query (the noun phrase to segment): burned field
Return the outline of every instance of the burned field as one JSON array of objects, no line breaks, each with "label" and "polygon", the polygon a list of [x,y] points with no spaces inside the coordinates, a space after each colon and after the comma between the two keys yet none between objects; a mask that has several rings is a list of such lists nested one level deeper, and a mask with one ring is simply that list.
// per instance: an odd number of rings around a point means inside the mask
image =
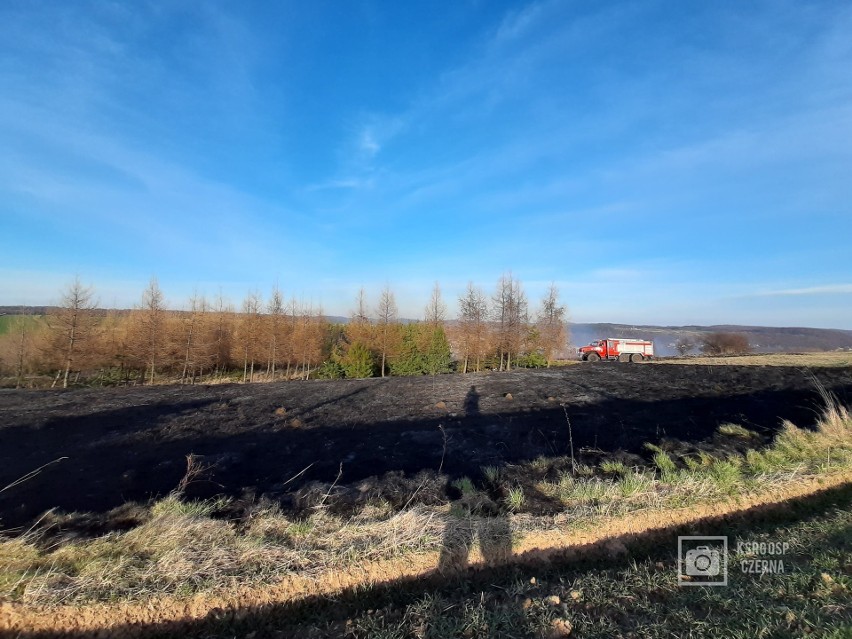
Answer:
[{"label": "burned field", "polygon": [[[284,508],[297,511],[309,505],[309,495],[334,495],[337,507],[362,506],[371,495],[390,495],[396,486],[429,483],[453,490],[440,476],[482,478],[483,467],[519,464],[540,458],[569,460],[573,449],[576,463],[596,464],[610,456],[638,465],[650,459],[645,443],[664,444],[672,450],[721,452],[767,443],[785,419],[805,428],[816,423],[821,405],[814,377],[847,406],[852,400],[852,368],[806,370],[790,367],[602,365],[493,374],[235,385],[53,391],[3,391],[0,395],[0,488],[44,466],[38,474],[0,494],[0,526],[6,530],[30,525],[49,509],[92,513],[86,520],[90,533],[133,525],[133,509],[122,505],[164,496],[176,487],[186,471],[186,455],[193,455],[206,470],[185,490],[188,497],[232,496],[238,506],[263,497],[280,502]],[[719,425],[736,423],[761,435],[749,441],[729,441],[717,435]],[[423,489],[420,499],[434,494]]]}]

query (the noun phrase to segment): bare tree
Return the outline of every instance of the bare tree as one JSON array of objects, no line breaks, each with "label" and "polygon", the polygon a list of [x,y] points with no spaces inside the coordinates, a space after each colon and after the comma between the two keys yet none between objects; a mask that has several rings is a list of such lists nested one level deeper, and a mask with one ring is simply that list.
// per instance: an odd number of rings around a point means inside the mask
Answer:
[{"label": "bare tree", "polygon": [[347,338],[350,344],[358,341],[367,346],[372,346],[374,336],[372,322],[369,315],[369,305],[364,287],[359,289],[356,299],[356,306],[351,313],[349,322],[346,329]]},{"label": "bare tree", "polygon": [[301,346],[300,357],[301,361],[302,375],[305,380],[309,379],[314,364],[319,365],[322,359],[322,353],[325,334],[325,323],[321,307],[314,310],[313,304],[301,306],[299,325],[293,341]]},{"label": "bare tree", "polygon": [[295,297],[291,297],[287,307],[286,314],[287,315],[285,323],[286,341],[285,347],[287,367],[285,377],[288,381],[291,377],[291,369],[294,368],[298,369],[298,359],[297,346],[299,334],[299,318],[300,310],[299,305]]},{"label": "bare tree", "polygon": [[513,354],[516,359],[522,351],[522,347],[529,328],[529,318],[527,297],[522,285],[519,280],[514,280],[512,288],[512,300],[509,329],[510,338],[507,351],[507,370],[511,370],[511,358]]},{"label": "bare tree", "polygon": [[224,297],[220,291],[215,303],[212,333],[210,341],[209,364],[214,370],[217,376],[230,366],[234,326],[234,308]]},{"label": "bare tree", "polygon": [[539,332],[542,351],[549,367],[556,353],[567,345],[568,333],[565,319],[566,311],[565,306],[560,304],[558,288],[552,282],[541,302],[537,318],[537,327]]},{"label": "bare tree", "polygon": [[180,315],[181,338],[183,347],[183,364],[181,376],[181,384],[186,381],[188,373],[191,373],[191,383],[195,383],[196,370],[203,366],[203,328],[207,315],[208,306],[206,300],[194,293],[190,300],[189,309]]},{"label": "bare tree", "polygon": [[364,323],[369,324],[370,322],[367,299],[365,290],[362,286],[358,292],[356,300],[356,307],[351,316],[352,321],[356,323]]},{"label": "bare tree", "polygon": [[376,311],[378,319],[377,322],[377,337],[378,345],[381,355],[380,365],[382,378],[386,376],[386,362],[390,348],[391,348],[394,326],[397,321],[398,312],[394,295],[387,284],[382,291]]},{"label": "bare tree", "polygon": [[497,347],[500,360],[500,370],[511,370],[512,360],[513,355],[517,356],[520,351],[528,326],[528,307],[526,295],[520,282],[509,273],[500,277],[493,301],[492,311],[497,330]]},{"label": "bare tree", "polygon": [[440,284],[436,281],[432,290],[429,302],[425,309],[425,322],[435,327],[442,326],[446,318],[447,307],[442,298]]},{"label": "bare tree", "polygon": [[243,355],[244,369],[243,382],[252,382],[253,380],[255,362],[258,354],[258,344],[260,336],[262,300],[258,292],[250,292],[243,302],[239,326],[240,348]]},{"label": "bare tree", "polygon": [[137,340],[137,344],[148,372],[149,383],[153,384],[155,380],[156,370],[162,356],[165,343],[164,327],[165,323],[165,307],[164,298],[156,277],[152,277],[148,286],[143,293],[140,310]]},{"label": "bare tree", "polygon": [[465,294],[459,298],[459,326],[460,348],[463,361],[463,373],[467,373],[471,358],[475,359],[474,370],[479,371],[487,349],[488,311],[488,304],[484,293],[471,282],[469,282]]},{"label": "bare tree", "polygon": [[51,326],[61,346],[63,364],[63,388],[67,388],[70,371],[82,345],[91,339],[94,328],[94,318],[92,313],[96,306],[92,288],[83,286],[77,276],[62,294],[61,305],[50,321]]},{"label": "bare tree", "polygon": [[284,299],[277,285],[273,287],[271,296],[267,305],[268,319],[268,331],[269,351],[267,369],[267,375],[271,375],[271,379],[274,380],[276,372],[276,365],[278,361],[282,334],[283,317],[285,312]]}]

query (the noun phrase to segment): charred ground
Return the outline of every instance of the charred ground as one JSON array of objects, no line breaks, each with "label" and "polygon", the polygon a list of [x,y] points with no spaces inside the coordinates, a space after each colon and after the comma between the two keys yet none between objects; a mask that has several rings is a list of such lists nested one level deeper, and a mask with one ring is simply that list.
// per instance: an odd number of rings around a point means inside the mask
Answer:
[{"label": "charred ground", "polygon": [[[602,365],[471,375],[341,381],[317,381],[262,384],[55,391],[0,391],[0,488],[50,462],[65,457],[27,481],[0,494],[0,524],[6,529],[31,523],[48,509],[102,513],[129,503],[168,494],[184,476],[186,455],[197,455],[209,469],[206,480],[192,484],[189,496],[268,497],[297,510],[299,490],[313,483],[337,481],[337,488],[353,491],[414,476],[421,471],[479,478],[482,466],[514,464],[542,457],[569,456],[572,442],[577,461],[598,461],[607,455],[638,461],[648,456],[643,444],[676,440],[681,447],[717,448],[739,444],[720,441],[716,434],[719,424],[735,423],[760,433],[767,442],[785,418],[804,428],[814,424],[821,404],[813,377],[848,405],[852,399],[852,368],[809,370],[791,367]],[[111,527],[122,518],[113,513]]]}]

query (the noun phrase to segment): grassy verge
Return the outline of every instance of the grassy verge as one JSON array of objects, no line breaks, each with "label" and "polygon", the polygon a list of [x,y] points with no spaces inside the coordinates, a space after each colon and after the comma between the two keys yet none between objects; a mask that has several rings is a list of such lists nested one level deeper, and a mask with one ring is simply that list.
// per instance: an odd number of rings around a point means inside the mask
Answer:
[{"label": "grassy verge", "polygon": [[[589,569],[556,567],[518,570],[477,588],[446,588],[365,611],[358,610],[342,624],[351,638],[400,639],[407,637],[642,637],[717,637],[732,638],[817,636],[822,637],[850,637],[852,627],[852,512],[836,509],[826,514],[778,528],[744,530],[735,540],[747,544],[783,542],[790,546],[783,560],[783,573],[755,575],[743,573],[739,566],[745,555],[732,555],[729,586],[720,588],[680,588],[673,577],[677,559],[669,546],[639,561],[607,562]],[[336,629],[327,626],[324,630],[332,637]]]},{"label": "grassy verge", "polygon": [[[151,506],[143,523],[130,531],[111,533],[98,538],[57,542],[34,532],[15,538],[0,538],[0,598],[40,606],[99,601],[143,601],[155,596],[227,592],[239,587],[274,583],[293,575],[312,575],[376,561],[447,550],[450,530],[465,544],[479,544],[483,556],[488,552],[475,537],[509,550],[529,533],[597,526],[607,517],[643,510],[663,510],[723,500],[735,496],[761,494],[810,476],[852,469],[852,419],[846,409],[825,393],[825,409],[816,430],[802,430],[788,423],[769,447],[723,458],[700,453],[675,457],[661,448],[653,448],[655,469],[632,467],[611,460],[598,468],[580,467],[536,482],[536,491],[561,505],[555,516],[539,517],[519,513],[530,497],[514,480],[521,474],[545,473],[549,460],[535,460],[523,469],[482,469],[487,488],[478,489],[471,480],[463,478],[452,484],[459,497],[450,503],[426,505],[414,499],[418,490],[429,491],[426,477],[400,509],[380,498],[353,517],[337,517],[327,508],[330,489],[315,503],[308,516],[296,517],[282,512],[275,504],[258,503],[236,521],[221,517],[228,501],[185,502],[177,492]],[[749,439],[753,433],[730,423],[719,428],[724,436]]]}]

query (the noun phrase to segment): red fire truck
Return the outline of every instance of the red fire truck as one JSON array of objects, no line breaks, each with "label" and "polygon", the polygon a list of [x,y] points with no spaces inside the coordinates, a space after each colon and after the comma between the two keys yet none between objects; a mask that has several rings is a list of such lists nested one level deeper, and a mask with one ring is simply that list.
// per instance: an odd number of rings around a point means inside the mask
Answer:
[{"label": "red fire truck", "polygon": [[630,338],[607,338],[594,341],[588,345],[578,348],[578,354],[583,361],[617,360],[624,362],[636,362],[652,358],[654,354],[653,342],[645,340]]}]

